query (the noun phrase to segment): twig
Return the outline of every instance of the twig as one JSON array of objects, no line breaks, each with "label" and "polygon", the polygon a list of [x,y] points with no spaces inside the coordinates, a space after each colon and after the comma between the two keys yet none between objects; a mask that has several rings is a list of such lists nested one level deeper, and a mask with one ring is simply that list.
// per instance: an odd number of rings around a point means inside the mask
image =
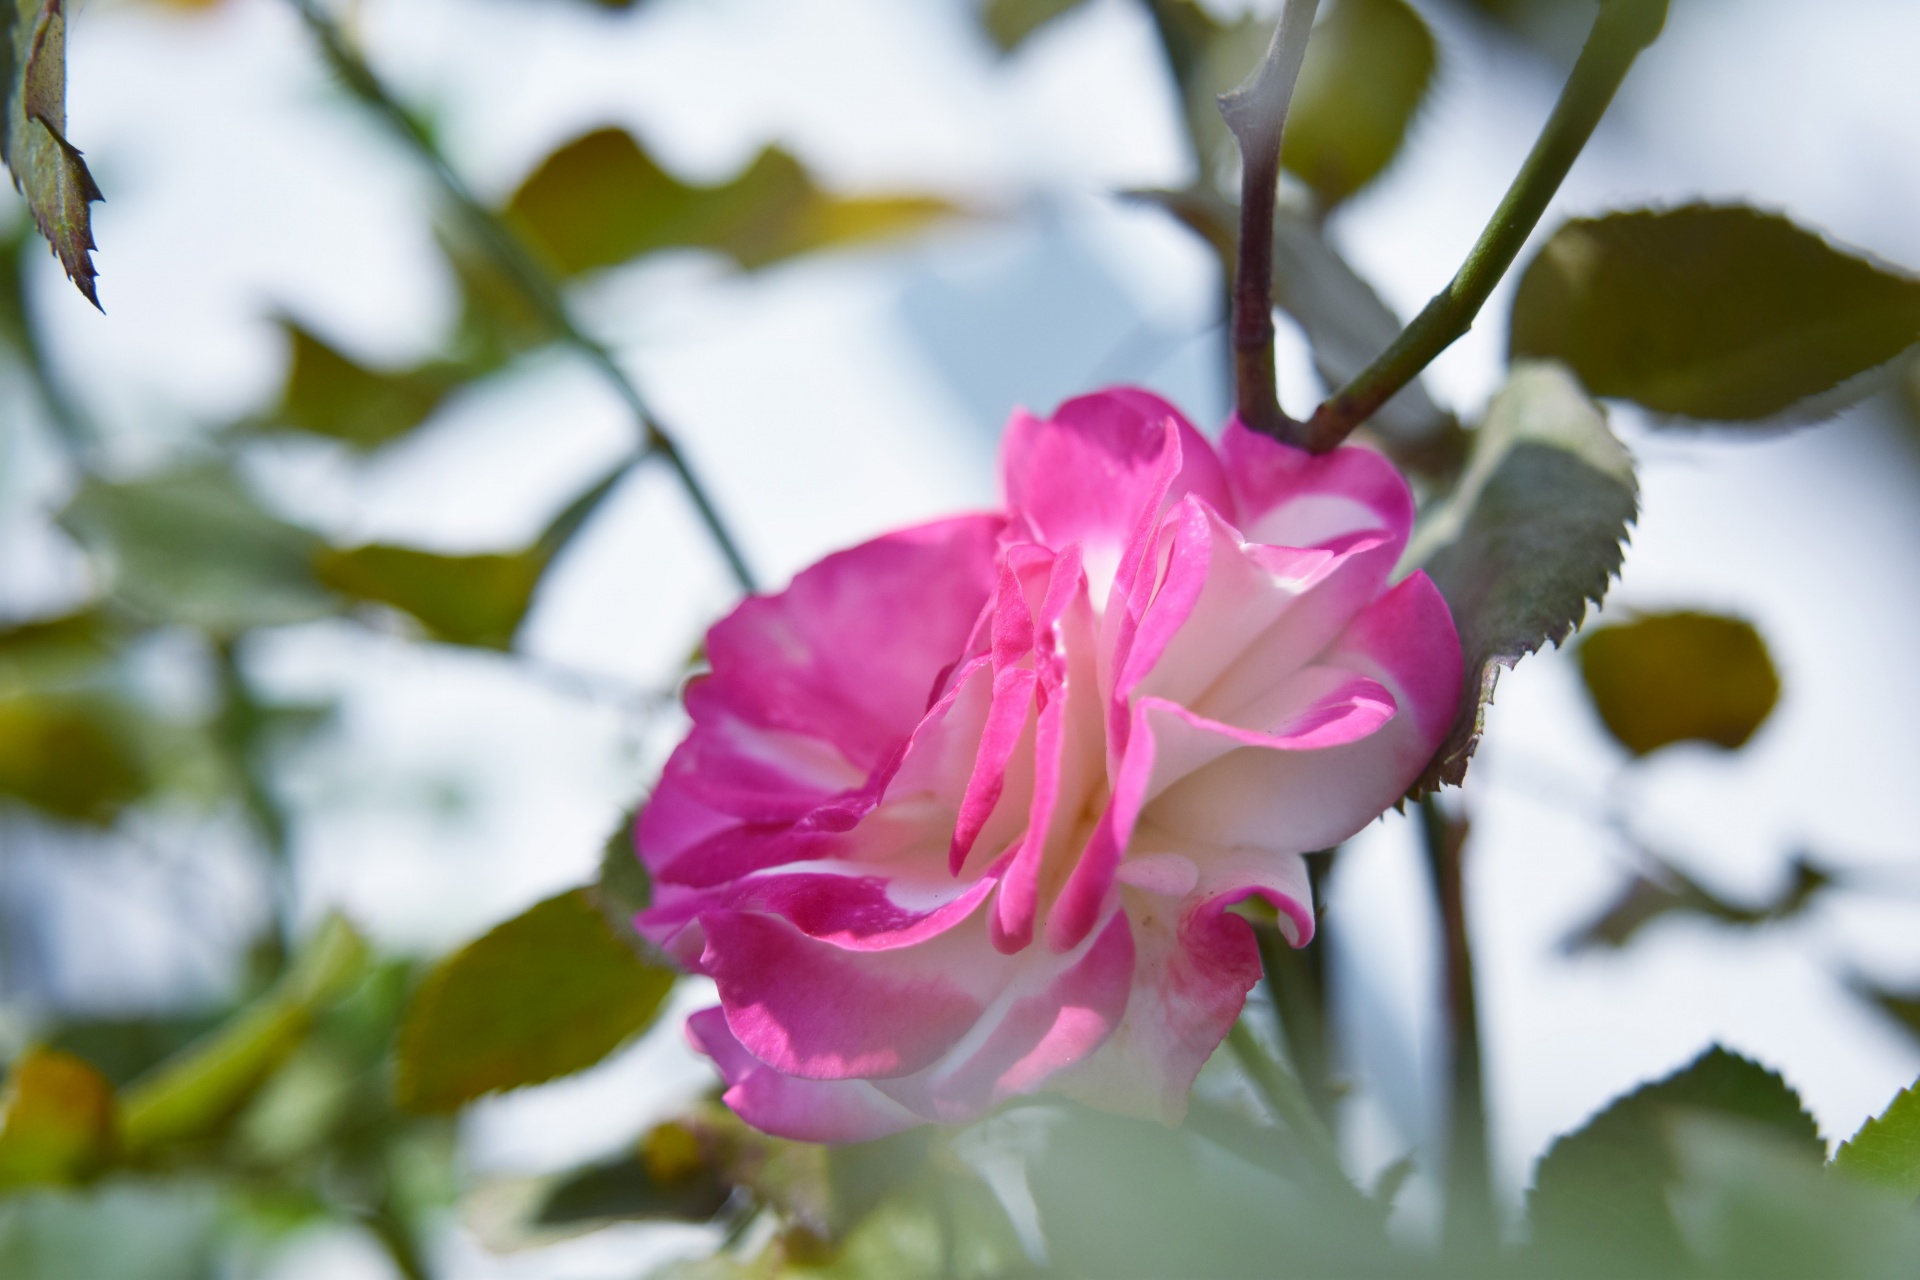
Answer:
[{"label": "twig", "polygon": [[1488,1250],[1495,1240],[1483,1068],[1471,941],[1466,923],[1462,861],[1468,830],[1467,821],[1448,816],[1434,796],[1428,796],[1420,805],[1422,832],[1442,924],[1450,1098],[1443,1136],[1446,1160],[1444,1238],[1449,1250],[1477,1254]]},{"label": "twig", "polygon": [[378,114],[433,172],[447,196],[471,227],[484,248],[563,341],[587,358],[606,378],[629,409],[641,429],[648,452],[663,459],[674,471],[740,587],[750,593],[758,588],[738,546],[674,439],[660,425],[632,380],[620,366],[608,346],[579,328],[553,279],[495,213],[476,198],[440,152],[423,126],[391,95],[333,21],[320,10],[315,0],[291,0],[317,39],[327,61],[354,97]]},{"label": "twig", "polygon": [[1220,99],[1220,110],[1242,153],[1240,228],[1232,298],[1232,332],[1238,415],[1245,426],[1289,443],[1300,443],[1302,426],[1282,412],[1277,397],[1272,306],[1273,231],[1284,126],[1319,0],[1286,0],[1268,51],[1248,81]]},{"label": "twig", "polygon": [[1383,354],[1317,409],[1305,427],[1305,446],[1316,453],[1332,449],[1466,331],[1523,246],[1640,52],[1657,37],[1665,21],[1667,0],[1603,0],[1594,26],[1551,115],[1522,168],[1453,280],[1436,296]]}]

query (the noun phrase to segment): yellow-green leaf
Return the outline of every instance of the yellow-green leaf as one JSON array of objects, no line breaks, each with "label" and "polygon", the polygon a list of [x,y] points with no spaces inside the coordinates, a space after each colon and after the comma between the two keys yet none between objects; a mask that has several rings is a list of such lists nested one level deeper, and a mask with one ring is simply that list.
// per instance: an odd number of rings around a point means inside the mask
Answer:
[{"label": "yellow-green leaf", "polygon": [[1763,640],[1749,623],[1737,619],[1690,611],[1648,616],[1595,630],[1579,646],[1582,675],[1597,712],[1613,736],[1635,755],[1644,755],[1675,742],[1692,741],[1711,743],[1730,750],[1742,746],[1767,718],[1778,700],[1779,679]]},{"label": "yellow-green leaf", "polygon": [[6,128],[0,135],[0,151],[38,226],[70,278],[90,302],[99,307],[91,252],[95,246],[90,227],[90,203],[103,199],[79,151],[66,139],[65,0],[15,0],[8,4],[8,91]]},{"label": "yellow-green leaf", "polygon": [[111,1084],[86,1061],[63,1052],[38,1047],[22,1054],[11,1067],[0,1129],[0,1189],[35,1184],[71,1183],[102,1169],[113,1157],[116,1145],[115,1103]]},{"label": "yellow-green leaf", "polygon": [[459,380],[459,370],[440,362],[412,369],[378,370],[359,364],[293,321],[281,321],[290,349],[289,369],[281,400],[272,417],[277,423],[306,432],[336,439],[360,449],[371,449],[407,433],[424,421]]},{"label": "yellow-green leaf", "polygon": [[1412,540],[1403,568],[1425,567],[1447,600],[1461,640],[1466,672],[1455,722],[1428,770],[1415,785],[1416,794],[1461,781],[1482,732],[1499,671],[1549,642],[1559,644],[1580,624],[1589,601],[1598,603],[1623,562],[1623,542],[1637,511],[1637,487],[1631,459],[1606,424],[1605,415],[1561,367],[1548,361],[1518,364],[1473,437],[1467,469],[1450,500],[1424,517]]},{"label": "yellow-green leaf", "polygon": [[145,793],[151,782],[137,720],[131,710],[101,696],[0,688],[0,796],[12,796],[56,817],[101,826],[110,825],[125,807]]},{"label": "yellow-green leaf", "polygon": [[314,559],[317,580],[346,596],[386,604],[414,615],[435,638],[453,643],[505,650],[509,648],[544,566],[544,558],[531,553],[462,555],[444,555],[400,546],[373,544],[347,550],[322,549]]},{"label": "yellow-green leaf", "polygon": [[123,1137],[128,1152],[137,1155],[168,1145],[207,1137],[224,1127],[305,1038],[317,1013],[345,993],[366,971],[370,955],[365,940],[338,914],[328,916],[302,947],[293,964],[272,990],[231,1019],[130,1085],[123,1095]]},{"label": "yellow-green leaf", "polygon": [[585,889],[575,889],[542,902],[446,958],[425,978],[409,1009],[399,1035],[396,1092],[400,1105],[419,1112],[449,1112],[487,1093],[543,1082],[590,1066],[651,1024],[676,975],[644,961],[617,935]]},{"label": "yellow-green leaf", "polygon": [[1057,18],[1079,7],[1084,0],[985,0],[979,11],[979,23],[1002,53],[1012,53],[1034,33]]},{"label": "yellow-green leaf", "polygon": [[1420,16],[1402,0],[1337,0],[1314,28],[1287,117],[1282,157],[1284,166],[1304,180],[1326,206],[1345,200],[1379,175],[1395,157],[1431,81],[1436,63],[1435,41]]},{"label": "yellow-green leaf", "polygon": [[1509,334],[1512,354],[1553,357],[1568,363],[1595,395],[1625,397],[1661,414],[1721,422],[1767,420],[1795,410],[1809,417],[1838,406],[1861,375],[1885,365],[1920,340],[1920,280],[1846,251],[1779,216],[1742,206],[1694,205],[1671,210],[1626,212],[1570,222],[1557,232],[1526,270],[1515,297]]},{"label": "yellow-green leaf", "polygon": [[773,147],[762,152],[737,178],[716,186],[690,185],[668,174],[623,130],[608,128],[589,133],[550,155],[511,197],[505,214],[539,251],[564,274],[577,274],[667,248],[707,248],[723,252],[745,267],[754,268],[810,249],[909,230],[952,209],[945,201],[917,196],[850,198],[822,193],[796,159]]},{"label": "yellow-green leaf", "polygon": [[1879,1116],[1869,1118],[1852,1138],[1841,1146],[1834,1158],[1834,1167],[1856,1178],[1890,1188],[1910,1198],[1920,1197],[1920,1081],[1902,1091]]}]

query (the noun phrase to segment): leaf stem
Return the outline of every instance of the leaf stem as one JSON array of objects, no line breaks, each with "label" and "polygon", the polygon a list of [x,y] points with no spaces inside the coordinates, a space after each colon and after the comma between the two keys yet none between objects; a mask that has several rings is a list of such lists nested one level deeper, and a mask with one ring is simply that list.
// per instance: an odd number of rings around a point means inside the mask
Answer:
[{"label": "leaf stem", "polygon": [[674,472],[740,587],[750,593],[757,590],[755,579],[736,542],[675,440],[660,424],[631,378],[605,344],[584,331],[575,321],[555,281],[493,210],[479,201],[441,153],[424,126],[392,96],[334,22],[321,11],[315,0],[291,0],[319,43],[325,59],[355,98],[386,120],[392,129],[430,168],[450,201],[470,226],[483,247],[559,337],[593,364],[620,396],[642,431],[647,452],[664,460]]},{"label": "leaf stem", "polygon": [[1268,50],[1249,80],[1219,100],[1220,110],[1242,153],[1239,239],[1232,298],[1231,336],[1234,355],[1237,407],[1240,420],[1250,428],[1289,443],[1298,443],[1302,426],[1283,413],[1277,397],[1272,296],[1273,233],[1282,141],[1288,110],[1312,28],[1318,0],[1286,0]]},{"label": "leaf stem", "polygon": [[1667,0],[1603,0],[1593,28],[1552,113],[1517,176],[1450,284],[1413,320],[1383,354],[1316,410],[1304,429],[1305,446],[1315,453],[1331,450],[1471,327],[1475,317],[1524,245],[1639,54],[1658,36],[1666,18]]},{"label": "leaf stem", "polygon": [[1446,1167],[1443,1237],[1448,1249],[1477,1254],[1490,1250],[1495,1236],[1482,1052],[1471,942],[1465,914],[1463,858],[1469,823],[1448,815],[1431,794],[1420,803],[1421,829],[1442,925],[1448,1072],[1450,1096],[1443,1137]]}]

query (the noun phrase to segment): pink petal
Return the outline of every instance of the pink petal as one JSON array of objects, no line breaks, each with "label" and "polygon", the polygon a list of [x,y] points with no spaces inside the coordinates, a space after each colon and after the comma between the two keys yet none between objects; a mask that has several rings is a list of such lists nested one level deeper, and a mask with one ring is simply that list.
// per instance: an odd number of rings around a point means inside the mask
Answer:
[{"label": "pink petal", "polygon": [[963,1123],[977,1118],[1006,1098],[1035,1091],[1061,1070],[1088,1057],[1111,1034],[1126,1010],[1135,969],[1132,935],[1127,919],[1116,912],[1087,944],[1069,956],[1057,957],[1031,950],[1025,954],[1021,974],[984,1013],[970,1033],[937,1063],[912,1076],[878,1081],[879,1089],[924,1117],[946,1123]]},{"label": "pink petal", "polygon": [[711,1057],[729,1086],[723,1101],[751,1125],[771,1135],[796,1141],[842,1143],[870,1141],[917,1126],[922,1120],[864,1080],[817,1081],[785,1076],[751,1056],[732,1034],[720,1007],[697,1011],[687,1019],[686,1032],[695,1049]]},{"label": "pink petal", "polygon": [[1121,387],[1066,401],[1047,422],[1018,411],[1009,422],[1002,450],[1002,477],[1010,512],[1040,541],[1058,549],[1077,542],[1083,551],[1097,604],[1104,596],[1125,548],[1143,518],[1152,521],[1164,504],[1193,492],[1223,510],[1232,502],[1224,473],[1210,445],[1173,406],[1148,392]]},{"label": "pink petal", "polygon": [[1316,456],[1249,430],[1236,419],[1229,423],[1220,448],[1236,504],[1219,509],[1236,512],[1236,523],[1249,541],[1293,547],[1317,546],[1364,530],[1380,530],[1394,546],[1388,561],[1395,561],[1404,547],[1413,522],[1414,506],[1406,481],[1386,458],[1363,447],[1347,446]]}]

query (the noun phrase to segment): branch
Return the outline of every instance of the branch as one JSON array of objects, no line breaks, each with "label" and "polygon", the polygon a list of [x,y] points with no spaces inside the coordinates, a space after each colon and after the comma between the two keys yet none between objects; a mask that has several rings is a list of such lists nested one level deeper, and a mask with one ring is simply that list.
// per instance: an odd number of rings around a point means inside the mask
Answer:
[{"label": "branch", "polygon": [[467,222],[488,254],[561,338],[598,368],[626,405],[643,433],[646,451],[665,460],[674,471],[741,589],[751,593],[758,588],[739,548],[675,441],[656,420],[638,389],[605,345],[582,330],[573,318],[555,282],[499,217],[476,199],[436,147],[426,129],[390,93],[315,0],[291,0],[320,44],[325,59],[354,97],[381,117],[433,172],[447,197]]},{"label": "branch", "polygon": [[1595,24],[1550,117],[1523,166],[1457,274],[1381,356],[1315,411],[1305,428],[1305,445],[1315,453],[1331,450],[1471,327],[1478,313],[1523,246],[1592,133],[1638,54],[1658,36],[1666,18],[1667,0],[1603,0]]},{"label": "branch", "polygon": [[1288,109],[1310,36],[1318,0],[1286,0],[1267,53],[1248,81],[1220,99],[1220,110],[1242,153],[1241,211],[1231,327],[1239,418],[1246,426],[1288,443],[1298,443],[1302,428],[1282,411],[1277,399],[1272,308],[1272,242],[1282,141]]}]

